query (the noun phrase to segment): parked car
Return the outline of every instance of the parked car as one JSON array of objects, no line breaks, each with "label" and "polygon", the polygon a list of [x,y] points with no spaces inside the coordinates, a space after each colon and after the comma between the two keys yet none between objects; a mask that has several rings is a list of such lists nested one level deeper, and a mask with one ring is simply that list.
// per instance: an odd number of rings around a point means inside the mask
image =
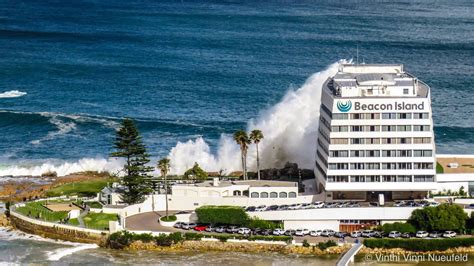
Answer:
[{"label": "parked car", "polygon": [[292,204],[287,208],[290,210],[295,210],[300,208],[301,206],[301,204]]},{"label": "parked car", "polygon": [[371,236],[375,238],[381,238],[386,237],[389,235],[382,231],[374,231],[373,235]]},{"label": "parked car", "polygon": [[315,201],[317,202],[313,202],[312,205],[316,208],[323,208],[324,206],[324,202],[320,201]]},{"label": "parked car", "polygon": [[187,230],[194,229],[194,226],[195,228],[197,224],[195,223],[183,223],[181,227],[182,229]]},{"label": "parked car", "polygon": [[347,206],[351,203],[349,202],[339,202],[337,206],[338,208],[342,208],[349,207]]},{"label": "parked car", "polygon": [[309,234],[309,230],[307,229],[298,229],[295,231],[295,235],[300,236],[304,236]]},{"label": "parked car", "polygon": [[285,230],[277,228],[278,229],[274,229],[272,233],[274,235],[278,235],[276,236],[283,235],[285,232]]},{"label": "parked car", "polygon": [[301,205],[300,209],[309,209],[313,208],[312,204],[310,203],[305,203]]},{"label": "parked car", "polygon": [[258,212],[265,211],[266,207],[266,205],[261,205],[257,207],[256,207],[255,211]]},{"label": "parked car", "polygon": [[430,233],[429,236],[431,238],[438,238],[442,237],[442,233],[437,231],[434,231]]},{"label": "parked car", "polygon": [[428,232],[424,231],[419,231],[416,233],[416,237],[419,238],[424,238],[428,237],[429,233],[428,235]]},{"label": "parked car", "polygon": [[236,226],[229,226],[228,228],[227,226],[226,232],[231,233],[235,233],[237,232],[239,228]]},{"label": "parked car", "polygon": [[369,202],[369,206],[372,207],[379,207],[379,203],[375,202]]},{"label": "parked car", "polygon": [[181,228],[184,223],[185,222],[177,222],[172,226],[175,228]]},{"label": "parked car", "polygon": [[196,231],[204,231],[209,227],[206,225],[196,225],[193,229]]},{"label": "parked car", "polygon": [[261,234],[259,233],[263,230],[259,228],[254,228],[252,229],[251,230],[252,234],[256,235]]},{"label": "parked car", "polygon": [[326,202],[324,205],[325,208],[333,208],[337,207],[337,203],[335,202]]},{"label": "parked car", "polygon": [[401,236],[403,238],[409,238],[413,237],[413,234],[412,233],[404,232],[406,233],[402,233]]},{"label": "parked car", "polygon": [[361,236],[364,237],[369,238],[374,236],[375,232],[372,230],[364,230],[361,232]]},{"label": "parked car", "polygon": [[397,231],[391,231],[388,236],[390,238],[397,238],[401,237],[401,233]]},{"label": "parked car", "polygon": [[350,235],[352,238],[357,238],[362,236],[360,235],[362,235],[360,231],[352,231]]},{"label": "parked car", "polygon": [[226,232],[227,228],[224,226],[220,226],[216,228],[215,231],[215,232],[219,233],[223,233]]},{"label": "parked car", "polygon": [[268,211],[273,211],[278,209],[278,205],[272,205],[268,207],[265,209]]},{"label": "parked car", "polygon": [[394,207],[404,207],[406,203],[403,201],[398,201],[394,203]]},{"label": "parked car", "polygon": [[470,204],[465,207],[469,209],[474,209],[474,204]]},{"label": "parked car", "polygon": [[284,233],[284,235],[288,236],[292,236],[295,235],[296,231],[297,230],[289,229],[291,230],[286,230]]},{"label": "parked car", "polygon": [[452,231],[446,231],[445,233],[444,231],[443,237],[448,238],[452,238],[456,236],[456,232]]},{"label": "parked car", "polygon": [[346,232],[335,232],[334,237],[340,238],[344,238],[348,236],[348,233]]},{"label": "parked car", "polygon": [[214,232],[217,228],[215,226],[211,225],[210,225],[204,230],[207,232]]},{"label": "parked car", "polygon": [[351,202],[346,206],[351,208],[356,207],[360,207],[360,204],[357,202]]},{"label": "parked car", "polygon": [[309,232],[309,235],[312,236],[316,237],[317,236],[321,236],[322,230],[313,230]]},{"label": "parked car", "polygon": [[251,229],[243,227],[241,228],[239,228],[237,232],[238,234],[247,235],[251,233]]},{"label": "parked car", "polygon": [[435,207],[440,205],[440,203],[438,202],[430,202],[429,206],[434,206]]},{"label": "parked car", "polygon": [[270,229],[267,229],[260,231],[259,234],[265,236],[271,235],[273,232],[274,231]]},{"label": "parked car", "polygon": [[254,206],[251,206],[247,207],[245,211],[250,212],[254,212],[256,209],[256,207]]},{"label": "parked car", "polygon": [[334,236],[335,232],[334,230],[328,229],[324,229],[323,231],[322,229],[321,236],[328,237]]}]

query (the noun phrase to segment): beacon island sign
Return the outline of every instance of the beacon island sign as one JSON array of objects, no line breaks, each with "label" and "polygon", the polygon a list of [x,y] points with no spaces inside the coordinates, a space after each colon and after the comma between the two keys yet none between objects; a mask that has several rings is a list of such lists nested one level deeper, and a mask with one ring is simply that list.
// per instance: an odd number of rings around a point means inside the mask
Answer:
[{"label": "beacon island sign", "polygon": [[344,113],[348,112],[352,109],[355,111],[363,110],[361,111],[373,111],[371,110],[380,111],[391,111],[389,110],[398,111],[404,111],[417,110],[421,111],[425,109],[424,102],[418,103],[407,103],[403,101],[399,102],[387,103],[376,103],[370,104],[362,103],[355,100],[353,104],[351,100],[338,100],[336,104],[339,111]]}]

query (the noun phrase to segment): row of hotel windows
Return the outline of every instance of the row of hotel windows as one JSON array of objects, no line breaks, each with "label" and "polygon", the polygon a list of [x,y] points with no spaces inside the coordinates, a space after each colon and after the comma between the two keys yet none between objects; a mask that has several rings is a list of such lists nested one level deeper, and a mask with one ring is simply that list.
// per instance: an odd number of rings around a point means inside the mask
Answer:
[{"label": "row of hotel windows", "polygon": [[387,113],[353,113],[349,114],[345,113],[332,113],[323,103],[321,106],[321,110],[333,119],[338,120],[345,120],[350,119],[354,120],[369,119],[381,119],[379,118],[386,119],[429,119],[429,112],[401,113],[393,113],[395,112]]},{"label": "row of hotel windows", "polygon": [[384,157],[432,157],[433,155],[432,150],[381,150],[383,151],[377,150],[349,150],[351,151],[345,150],[332,150],[328,152],[330,157],[349,157],[349,153],[351,157],[380,157],[381,154],[383,158]]},{"label": "row of hotel windows", "polygon": [[250,198],[296,198],[297,195],[296,192],[288,192],[290,193],[284,192],[279,192],[281,193],[273,192],[269,192],[271,193],[266,192],[262,192],[260,193],[256,192],[252,192],[250,196],[252,197]]},{"label": "row of hotel windows", "polygon": [[429,137],[416,137],[414,138],[331,138],[330,140],[330,144],[342,145],[345,144],[401,144],[430,144],[431,142],[431,138]]},{"label": "row of hotel windows", "polygon": [[326,181],[329,182],[350,182],[365,182],[434,182],[434,176],[430,175],[385,175],[380,176],[376,175],[370,175],[362,176],[364,175],[358,176],[360,175],[354,176],[341,176],[327,176]]},{"label": "row of hotel windows", "polygon": [[354,125],[352,126],[333,126],[330,128],[331,132],[349,132],[349,128],[351,132],[378,132],[382,129],[383,132],[408,132],[413,131],[417,132],[424,131],[430,131],[430,125],[397,125],[399,126],[393,125],[364,125],[366,126],[360,125]]},{"label": "row of hotel windows", "polygon": [[328,169],[333,170],[361,170],[365,169],[368,170],[391,169],[434,169],[434,163],[427,163],[417,162],[413,163],[405,162],[400,163],[328,163]]}]

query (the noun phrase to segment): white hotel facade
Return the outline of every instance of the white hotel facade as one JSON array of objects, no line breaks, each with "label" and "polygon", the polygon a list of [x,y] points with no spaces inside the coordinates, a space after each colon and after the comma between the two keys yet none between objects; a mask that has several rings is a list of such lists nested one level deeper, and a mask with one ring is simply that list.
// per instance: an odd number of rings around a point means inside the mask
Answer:
[{"label": "white hotel facade", "polygon": [[319,130],[315,166],[316,183],[318,192],[325,192],[328,200],[354,199],[363,200],[379,200],[382,196],[385,201],[401,199],[417,199],[425,197],[428,191],[436,189],[436,162],[430,94],[430,88],[424,83],[405,71],[402,65],[387,65],[345,64],[340,66],[338,73],[325,82],[322,89]]}]

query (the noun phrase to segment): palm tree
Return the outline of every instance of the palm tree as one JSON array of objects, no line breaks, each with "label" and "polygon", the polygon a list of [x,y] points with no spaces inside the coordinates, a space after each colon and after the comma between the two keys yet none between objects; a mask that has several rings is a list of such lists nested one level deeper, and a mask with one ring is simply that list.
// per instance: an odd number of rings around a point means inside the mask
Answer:
[{"label": "palm tree", "polygon": [[248,146],[251,142],[246,132],[242,130],[240,130],[234,133],[234,140],[240,145],[241,155],[243,174],[244,181],[245,180],[247,180],[246,161]]},{"label": "palm tree", "polygon": [[260,180],[260,172],[259,153],[259,147],[258,145],[260,141],[264,138],[262,131],[257,129],[253,129],[255,130],[252,130],[249,136],[250,140],[256,145],[257,161],[257,170],[258,180]]},{"label": "palm tree", "polygon": [[166,158],[162,158],[162,159],[158,161],[158,167],[160,170],[162,177],[164,177],[164,183],[166,207],[166,216],[164,217],[168,217],[168,198],[167,179],[167,173],[169,172],[170,168],[170,159]]}]

